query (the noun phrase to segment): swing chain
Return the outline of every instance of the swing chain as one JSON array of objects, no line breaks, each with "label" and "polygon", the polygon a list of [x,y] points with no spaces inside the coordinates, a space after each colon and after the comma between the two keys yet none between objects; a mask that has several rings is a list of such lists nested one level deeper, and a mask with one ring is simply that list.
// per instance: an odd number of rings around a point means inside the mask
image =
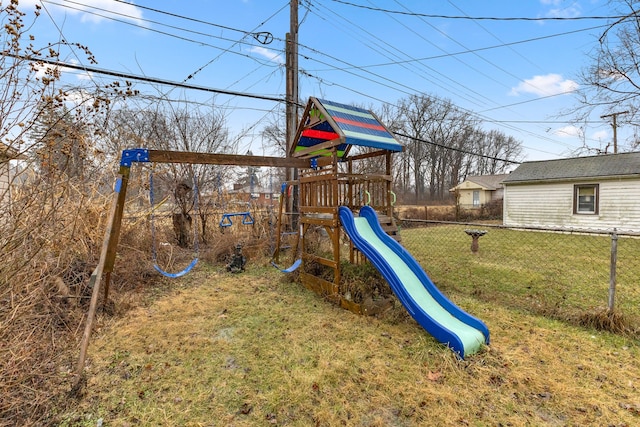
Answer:
[{"label": "swing chain", "polygon": [[[165,276],[174,278],[182,276],[191,270],[196,264],[198,261],[199,245],[197,217],[194,226],[194,249],[195,259],[183,270],[177,273],[170,273],[166,272],[159,267],[157,263],[157,250],[155,224],[155,205],[153,185],[153,169],[149,176],[149,198],[151,206],[150,220],[152,243],[152,259],[156,270]],[[194,210],[199,211],[197,178],[194,174],[193,180],[194,202]]]}]

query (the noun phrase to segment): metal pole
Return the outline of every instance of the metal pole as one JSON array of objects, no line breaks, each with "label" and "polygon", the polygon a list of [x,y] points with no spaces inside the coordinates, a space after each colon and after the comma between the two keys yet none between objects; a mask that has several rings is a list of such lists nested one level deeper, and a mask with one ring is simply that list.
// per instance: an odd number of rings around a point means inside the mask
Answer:
[{"label": "metal pole", "polygon": [[611,236],[611,248],[610,271],[610,280],[609,287],[608,304],[608,308],[609,312],[613,312],[614,308],[615,295],[616,287],[616,276],[617,254],[617,244],[618,238],[615,227]]}]

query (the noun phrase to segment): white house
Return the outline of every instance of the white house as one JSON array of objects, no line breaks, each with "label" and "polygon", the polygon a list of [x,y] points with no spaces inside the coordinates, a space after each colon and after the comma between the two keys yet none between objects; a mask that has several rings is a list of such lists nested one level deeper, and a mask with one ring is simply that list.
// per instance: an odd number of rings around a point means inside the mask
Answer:
[{"label": "white house", "polygon": [[495,175],[479,175],[469,176],[461,183],[449,190],[452,193],[456,194],[457,204],[461,207],[471,209],[478,208],[494,200],[499,200],[503,198],[503,189],[502,182],[509,174],[497,174]]},{"label": "white house", "polygon": [[635,152],[543,161],[524,162],[502,181],[504,188],[503,221],[505,226],[514,227],[539,227],[607,230],[615,229],[628,231],[640,231],[640,152]]}]

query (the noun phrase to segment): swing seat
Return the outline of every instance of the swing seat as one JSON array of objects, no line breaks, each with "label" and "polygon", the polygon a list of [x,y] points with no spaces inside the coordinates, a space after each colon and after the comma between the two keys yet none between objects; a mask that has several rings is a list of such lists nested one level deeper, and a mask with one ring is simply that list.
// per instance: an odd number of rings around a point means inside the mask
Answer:
[{"label": "swing seat", "polygon": [[247,225],[253,225],[254,223],[253,217],[251,216],[250,212],[247,212],[243,214],[242,220],[242,224]]},{"label": "swing seat", "polygon": [[297,259],[291,266],[285,269],[281,269],[276,263],[272,261],[271,263],[274,267],[278,268],[281,272],[286,273],[290,273],[294,271],[301,265],[302,259]]},{"label": "swing seat", "polygon": [[[175,273],[171,273],[164,270],[157,264],[157,253],[154,220],[155,216],[154,214],[155,208],[153,186],[153,176],[152,172],[149,176],[149,198],[151,206],[150,221],[152,240],[152,256],[154,269],[164,276],[171,278],[177,278],[183,276],[191,271],[198,262],[199,249],[197,231],[197,226],[194,226],[194,249],[195,259],[183,270]],[[198,208],[198,193],[197,178],[194,174],[193,180],[194,208]]]},{"label": "swing seat", "polygon": [[241,222],[244,225],[253,225],[254,223],[253,217],[252,217],[250,212],[246,212],[228,213],[223,214],[221,221],[219,223],[219,227],[229,227],[233,225],[232,217],[238,216],[242,217]]},{"label": "swing seat", "polygon": [[165,276],[171,278],[177,278],[182,276],[186,274],[192,270],[198,262],[199,258],[195,258],[185,269],[176,273],[170,273],[163,270],[156,264],[154,262],[154,267],[156,271]]}]

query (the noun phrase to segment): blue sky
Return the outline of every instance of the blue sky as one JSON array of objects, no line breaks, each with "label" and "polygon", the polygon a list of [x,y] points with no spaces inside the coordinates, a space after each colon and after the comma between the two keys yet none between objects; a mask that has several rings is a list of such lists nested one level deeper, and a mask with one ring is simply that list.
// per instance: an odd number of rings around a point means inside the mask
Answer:
[{"label": "blue sky", "polygon": [[[484,129],[497,129],[522,141],[527,161],[565,157],[585,143],[601,149],[612,139],[612,126],[597,113],[583,134],[569,124],[569,118],[559,114],[577,103],[571,92],[577,88],[579,71],[590,62],[588,55],[607,22],[599,19],[565,20],[543,20],[552,17],[572,18],[615,15],[606,0],[438,0],[300,0],[300,99],[304,105],[309,96],[373,107],[385,102],[393,104],[415,92],[442,97],[483,119]],[[57,41],[60,37],[88,46],[98,61],[96,67],[206,87],[285,98],[284,40],[289,28],[289,0],[138,0],[133,3],[115,0],[48,0],[33,32],[39,42]],[[232,133],[242,133],[239,153],[251,148],[258,155],[261,142],[259,131],[268,115],[282,106],[276,102],[135,83],[142,92],[213,103],[224,109]],[[62,60],[88,65],[78,50],[70,49],[63,53]],[[72,72],[66,78],[108,82],[108,77]],[[37,0],[20,0],[21,8],[29,11]],[[624,146],[625,129],[619,129],[619,145]],[[499,19],[462,19],[466,17]]]}]

